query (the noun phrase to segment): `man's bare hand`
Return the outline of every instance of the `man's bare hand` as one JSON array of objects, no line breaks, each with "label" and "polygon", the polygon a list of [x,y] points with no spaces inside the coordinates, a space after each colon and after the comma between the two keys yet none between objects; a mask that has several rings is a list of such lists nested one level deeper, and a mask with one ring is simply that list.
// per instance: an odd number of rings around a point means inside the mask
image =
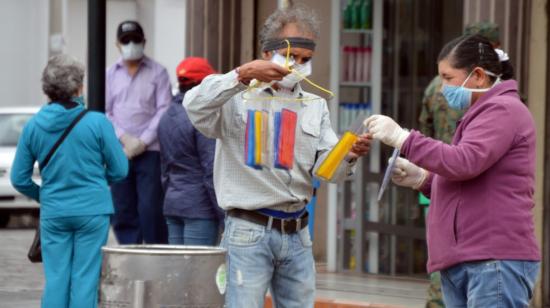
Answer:
[{"label": "man's bare hand", "polygon": [[357,140],[352,147],[348,155],[349,158],[354,159],[358,158],[365,155],[369,152],[372,141],[372,137],[370,134],[366,133],[359,136]]},{"label": "man's bare hand", "polygon": [[239,81],[240,81],[246,84],[250,82],[253,78],[260,81],[263,82],[279,81],[283,79],[283,77],[290,73],[289,70],[284,68],[279,65],[269,61],[265,60],[255,60],[240,66],[238,71],[239,75]]}]

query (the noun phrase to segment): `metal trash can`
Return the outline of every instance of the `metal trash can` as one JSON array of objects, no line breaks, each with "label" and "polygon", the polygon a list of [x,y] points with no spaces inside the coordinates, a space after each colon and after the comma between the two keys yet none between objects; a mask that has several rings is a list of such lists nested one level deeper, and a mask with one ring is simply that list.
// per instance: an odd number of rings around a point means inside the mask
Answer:
[{"label": "metal trash can", "polygon": [[142,245],[122,245],[111,247],[103,247],[103,260],[102,264],[99,303],[102,308],[149,308],[158,307],[183,308],[187,307],[220,308],[224,306],[224,297],[226,286],[226,267],[225,262],[226,250],[218,247],[196,246]]}]

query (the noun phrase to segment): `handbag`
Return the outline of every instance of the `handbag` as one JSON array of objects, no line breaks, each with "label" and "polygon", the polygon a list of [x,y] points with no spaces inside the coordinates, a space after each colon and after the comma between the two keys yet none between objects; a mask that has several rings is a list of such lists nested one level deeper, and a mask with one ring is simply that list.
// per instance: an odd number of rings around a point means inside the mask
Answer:
[{"label": "handbag", "polygon": [[[55,152],[70,132],[75,126],[84,116],[89,110],[85,109],[73,120],[53,146],[50,150],[43,162],[39,165],[41,171],[48,163]],[[37,263],[42,262],[41,244],[40,235],[40,222],[36,225],[35,235],[33,241],[28,251],[27,258],[33,263]]]}]

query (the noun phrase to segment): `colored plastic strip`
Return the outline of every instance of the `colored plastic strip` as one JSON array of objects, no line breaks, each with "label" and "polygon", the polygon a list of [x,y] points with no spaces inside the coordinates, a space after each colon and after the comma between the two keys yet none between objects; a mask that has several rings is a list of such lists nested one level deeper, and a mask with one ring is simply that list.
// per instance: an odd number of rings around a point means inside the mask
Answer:
[{"label": "colored plastic strip", "polygon": [[281,112],[281,125],[279,139],[278,155],[277,156],[276,167],[287,169],[292,169],[293,165],[294,157],[294,149],[296,129],[297,118],[297,114],[292,111],[284,108]]},{"label": "colored plastic strip", "polygon": [[263,123],[262,115],[261,111],[255,111],[254,114],[254,127],[255,141],[254,146],[255,144],[254,155],[254,162],[255,166],[261,166],[262,162],[262,156],[261,158],[262,150],[262,121]]},{"label": "colored plastic strip", "polygon": [[274,136],[273,138],[274,142],[273,147],[274,145],[274,163],[275,167],[280,168],[278,164],[279,148],[279,142],[281,127],[281,112],[275,112],[274,117]]}]

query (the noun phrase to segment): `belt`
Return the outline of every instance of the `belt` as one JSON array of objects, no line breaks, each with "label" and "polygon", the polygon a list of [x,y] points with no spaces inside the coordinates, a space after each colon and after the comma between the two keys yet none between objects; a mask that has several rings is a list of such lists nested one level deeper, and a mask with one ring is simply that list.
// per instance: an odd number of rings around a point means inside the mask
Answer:
[{"label": "belt", "polygon": [[229,216],[241,219],[257,224],[264,226],[268,226],[270,220],[272,219],[271,228],[279,230],[282,234],[290,234],[295,233],[306,227],[308,223],[308,214],[306,211],[304,215],[297,219],[281,219],[261,214],[254,211],[251,211],[239,209],[232,209],[227,211],[227,213]]}]

